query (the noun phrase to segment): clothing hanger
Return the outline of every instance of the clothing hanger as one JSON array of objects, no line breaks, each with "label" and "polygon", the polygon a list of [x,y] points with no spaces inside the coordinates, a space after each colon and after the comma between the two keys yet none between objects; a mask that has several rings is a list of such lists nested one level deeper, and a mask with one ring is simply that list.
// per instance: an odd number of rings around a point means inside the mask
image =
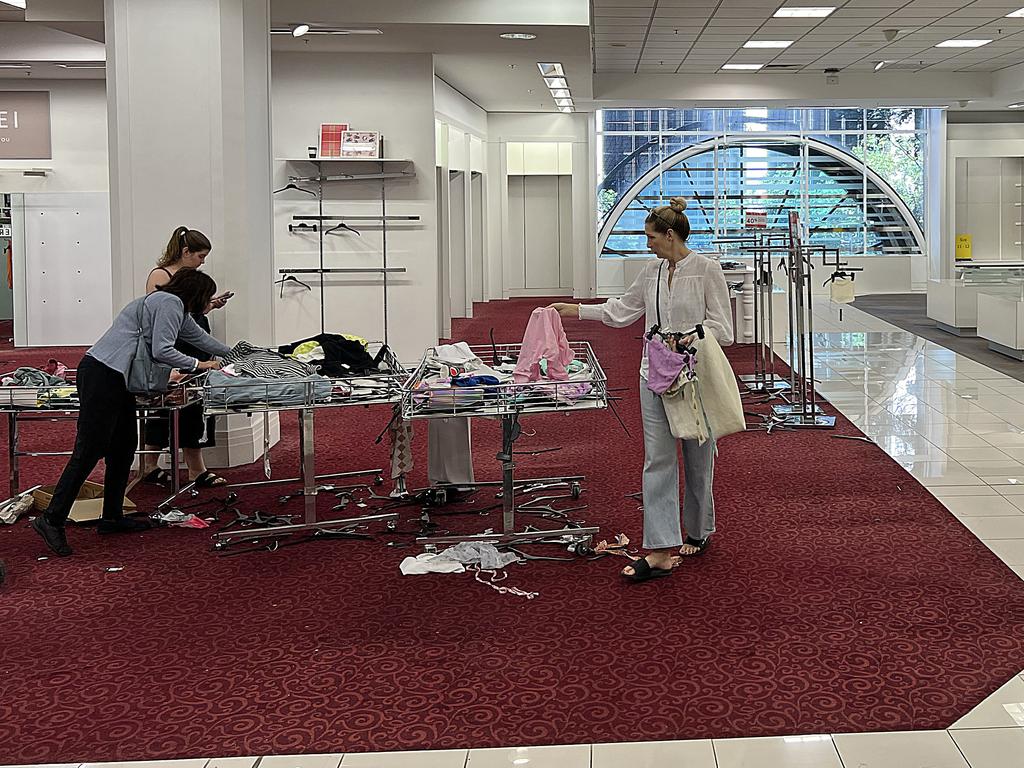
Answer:
[{"label": "clothing hanger", "polygon": [[357,230],[349,226],[343,222],[342,222],[324,231],[325,235],[334,233],[338,230],[346,230],[353,233],[358,236],[361,236],[361,233]]},{"label": "clothing hanger", "polygon": [[289,224],[288,227],[290,233],[300,232],[317,232],[320,226],[316,224],[301,223],[299,224]]},{"label": "clothing hanger", "polygon": [[308,284],[300,280],[293,275],[288,275],[278,280],[274,281],[274,284],[281,284],[280,297],[283,298],[283,292],[286,283],[295,283],[305,288],[310,291],[312,291],[312,287]]},{"label": "clothing hanger", "polygon": [[273,194],[277,194],[289,190],[294,190],[306,193],[316,198],[316,193],[308,189],[300,187],[295,184],[290,182],[284,187],[280,189],[274,190]]}]

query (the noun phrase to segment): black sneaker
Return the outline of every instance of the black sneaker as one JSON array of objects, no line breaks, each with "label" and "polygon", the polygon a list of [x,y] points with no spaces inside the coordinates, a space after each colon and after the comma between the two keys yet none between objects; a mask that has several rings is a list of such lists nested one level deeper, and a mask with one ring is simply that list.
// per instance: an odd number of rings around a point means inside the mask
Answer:
[{"label": "black sneaker", "polygon": [[59,556],[64,557],[71,555],[72,551],[67,541],[65,530],[63,526],[56,526],[52,524],[46,519],[45,515],[40,515],[33,520],[31,524],[32,528],[43,538],[49,549]]},{"label": "black sneaker", "polygon": [[140,532],[151,528],[151,524],[148,520],[142,519],[134,519],[122,517],[113,519],[101,519],[98,523],[97,528],[98,534],[131,533]]}]

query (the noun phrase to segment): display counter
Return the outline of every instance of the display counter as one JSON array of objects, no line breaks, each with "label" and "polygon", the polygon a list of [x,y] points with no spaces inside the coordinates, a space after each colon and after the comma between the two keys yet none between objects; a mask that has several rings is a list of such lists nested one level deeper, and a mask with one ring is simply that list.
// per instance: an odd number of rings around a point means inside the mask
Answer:
[{"label": "display counter", "polygon": [[978,295],[984,291],[994,291],[998,293],[1001,286],[1018,286],[1024,283],[1024,263],[976,262],[969,264],[958,264],[955,268],[956,277],[949,279],[929,279],[927,290],[927,316],[934,321],[939,329],[958,336],[978,336]]},{"label": "display counter", "polygon": [[977,300],[977,335],[987,341],[990,349],[1018,360],[1024,361],[1024,283],[1016,284],[993,285],[979,289]]}]

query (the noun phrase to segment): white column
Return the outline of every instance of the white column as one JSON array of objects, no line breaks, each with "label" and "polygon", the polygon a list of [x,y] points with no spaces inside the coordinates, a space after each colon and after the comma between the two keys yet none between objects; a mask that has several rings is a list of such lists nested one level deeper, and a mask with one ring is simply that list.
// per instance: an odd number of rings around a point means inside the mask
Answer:
[{"label": "white column", "polygon": [[[112,296],[114,312],[143,292],[146,279],[175,227],[185,225],[206,233],[214,247],[204,269],[217,280],[219,289],[236,292],[227,307],[211,315],[215,335],[230,344],[242,339],[265,345],[273,342],[273,239],[269,23],[269,0],[104,0],[107,59],[108,134],[110,173]],[[263,453],[263,417],[230,416],[218,424],[218,448],[206,459],[213,468],[251,462]],[[277,414],[270,414],[271,443],[278,441]]]},{"label": "white column", "polygon": [[113,285],[114,311],[142,292],[148,274],[175,226],[186,225],[208,234],[214,246],[206,268],[221,288],[236,293],[227,308],[212,317],[216,334],[230,343],[243,338],[266,344],[273,338],[273,283],[270,116],[269,0],[105,0]]}]

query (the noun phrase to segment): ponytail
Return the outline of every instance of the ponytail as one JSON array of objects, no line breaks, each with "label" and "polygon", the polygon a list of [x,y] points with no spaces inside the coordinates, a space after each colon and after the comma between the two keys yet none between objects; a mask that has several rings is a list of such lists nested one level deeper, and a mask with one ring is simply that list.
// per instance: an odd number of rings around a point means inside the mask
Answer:
[{"label": "ponytail", "polygon": [[179,261],[183,250],[187,249],[194,252],[211,250],[212,246],[208,238],[201,232],[181,225],[174,230],[166,247],[157,263],[158,267],[167,267]]}]

